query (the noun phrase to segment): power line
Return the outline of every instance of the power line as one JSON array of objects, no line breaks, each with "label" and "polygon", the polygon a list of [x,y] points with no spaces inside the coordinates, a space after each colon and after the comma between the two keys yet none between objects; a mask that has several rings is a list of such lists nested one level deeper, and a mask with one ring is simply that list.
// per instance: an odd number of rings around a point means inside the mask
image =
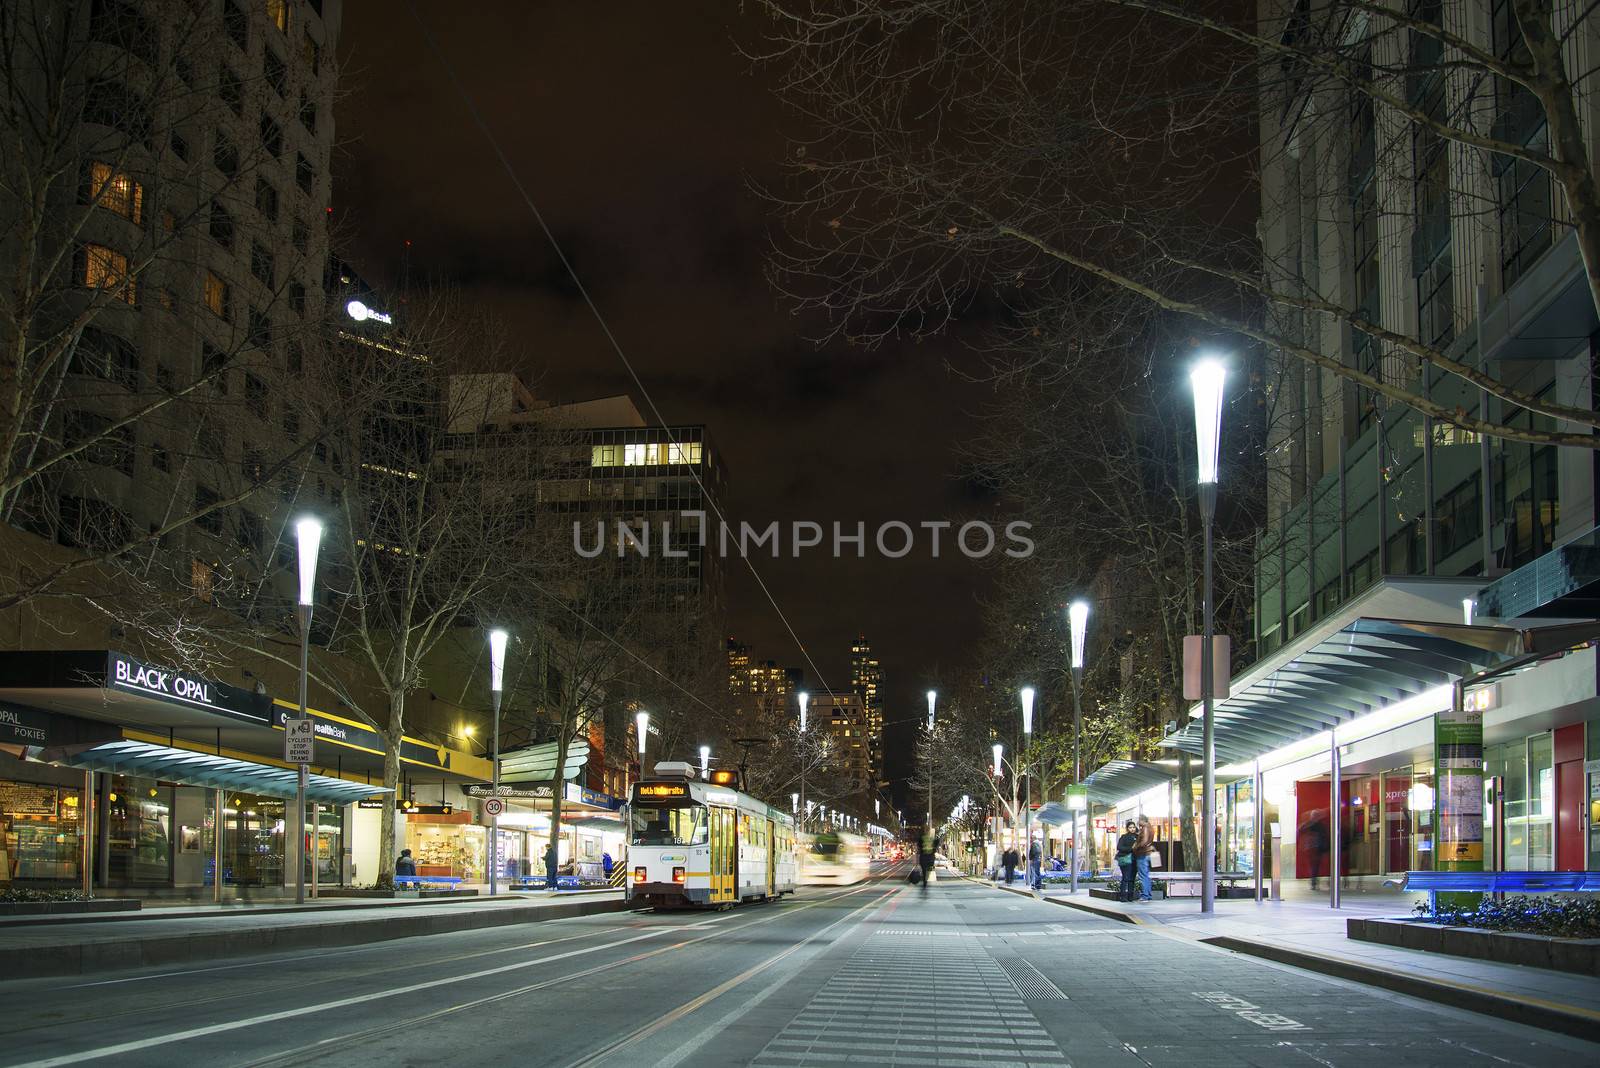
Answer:
[{"label": "power line", "polygon": [[[408,0],[408,7],[430,50],[441,65],[476,126],[489,144],[498,161],[520,196],[615,353],[639,391],[657,422],[667,433],[669,444],[678,444],[658,407],[584,284],[484,118],[421,17],[414,0]],[[797,633],[745,551],[741,540],[738,553],[821,685],[826,689],[826,682]],[[706,501],[722,525],[726,527],[726,519],[716,501],[707,491],[696,466],[690,465],[690,472]]]}]

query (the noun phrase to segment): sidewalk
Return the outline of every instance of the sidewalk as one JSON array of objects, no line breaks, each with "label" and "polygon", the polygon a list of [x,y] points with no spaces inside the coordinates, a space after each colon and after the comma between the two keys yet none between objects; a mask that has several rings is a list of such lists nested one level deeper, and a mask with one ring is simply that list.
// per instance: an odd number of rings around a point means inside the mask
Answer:
[{"label": "sidewalk", "polygon": [[401,938],[465,931],[627,910],[621,891],[505,894],[495,898],[374,900],[329,899],[301,906],[275,904],[203,906],[133,913],[10,917],[0,924],[0,976],[6,979],[81,974],[213,960],[253,954],[355,945]]},{"label": "sidewalk", "polygon": [[[1355,901],[1337,910],[1311,900],[1256,903],[1249,899],[1217,899],[1212,916],[1201,916],[1197,897],[1128,903],[1093,898],[1082,887],[1075,896],[1064,890],[1050,890],[1039,896],[1049,902],[1144,926],[1172,937],[1178,937],[1538,1027],[1590,1038],[1600,1030],[1600,984],[1593,977],[1368,943],[1347,938],[1345,921],[1352,917],[1408,917],[1409,903],[1397,896]],[[1030,897],[1021,887],[999,888]]]}]

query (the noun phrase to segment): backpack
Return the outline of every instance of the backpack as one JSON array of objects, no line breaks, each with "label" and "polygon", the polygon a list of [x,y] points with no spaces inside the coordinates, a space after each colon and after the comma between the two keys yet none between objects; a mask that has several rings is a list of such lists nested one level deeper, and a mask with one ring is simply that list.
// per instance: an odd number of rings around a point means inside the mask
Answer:
[{"label": "backpack", "polygon": [[922,875],[920,867],[913,867],[909,873],[908,880],[913,886],[921,883],[922,879]]}]

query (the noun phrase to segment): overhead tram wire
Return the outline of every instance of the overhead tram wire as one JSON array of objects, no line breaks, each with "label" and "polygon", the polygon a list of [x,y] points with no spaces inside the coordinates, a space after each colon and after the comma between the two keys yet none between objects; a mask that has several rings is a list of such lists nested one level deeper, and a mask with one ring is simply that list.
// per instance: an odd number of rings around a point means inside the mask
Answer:
[{"label": "overhead tram wire", "polygon": [[[408,0],[407,6],[428,47],[440,64],[476,126],[485,139],[583,300],[612,349],[636,386],[658,424],[667,429],[667,422],[584,284],[472,98],[421,16],[415,0]],[[739,554],[824,691],[828,689],[825,679],[769,588],[740,544]],[[719,523],[726,526],[726,519],[716,501],[710,496],[696,467],[691,464],[690,472]],[[669,445],[679,445],[668,427],[667,432]]]}]

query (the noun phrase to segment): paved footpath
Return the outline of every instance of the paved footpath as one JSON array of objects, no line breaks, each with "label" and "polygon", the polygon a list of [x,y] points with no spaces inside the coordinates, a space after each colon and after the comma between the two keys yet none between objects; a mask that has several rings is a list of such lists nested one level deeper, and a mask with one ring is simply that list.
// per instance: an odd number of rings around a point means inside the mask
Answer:
[{"label": "paved footpath", "polygon": [[889,877],[848,888],[808,889],[788,901],[715,913],[631,913],[593,916],[186,967],[138,968],[103,976],[0,982],[0,1066],[34,1068],[103,1063],[128,1068],[192,1064],[236,1068],[300,1065],[391,1068],[449,1063],[590,1066],[762,1065],[1127,1066],[1290,1065],[1359,1066],[1600,1064],[1600,1046],[1360,986],[964,881],[948,879],[924,891]]}]

